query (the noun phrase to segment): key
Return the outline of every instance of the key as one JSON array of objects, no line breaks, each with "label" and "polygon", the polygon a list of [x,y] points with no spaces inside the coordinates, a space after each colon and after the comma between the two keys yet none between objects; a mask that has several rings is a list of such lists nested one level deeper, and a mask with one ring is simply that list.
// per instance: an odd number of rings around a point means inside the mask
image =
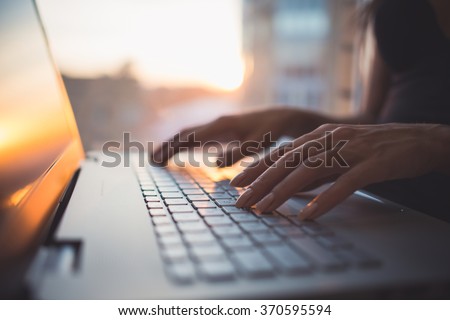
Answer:
[{"label": "key", "polygon": [[243,234],[242,230],[241,230],[235,226],[230,227],[222,226],[216,226],[212,228],[212,231],[218,236],[222,238],[232,237],[239,236]]},{"label": "key", "polygon": [[189,195],[203,195],[205,194],[202,190],[198,189],[184,189],[183,192],[184,194]]},{"label": "key", "polygon": [[146,202],[159,202],[160,200],[158,196],[154,195],[155,196],[146,196],[145,199]]},{"label": "key", "polygon": [[199,269],[200,273],[206,280],[211,281],[226,281],[231,280],[235,277],[235,273],[233,265],[229,261],[224,260],[220,261],[207,261],[203,262],[199,265]]},{"label": "key", "polygon": [[312,266],[310,262],[304,257],[299,255],[298,253],[288,246],[284,244],[277,245],[273,245],[265,246],[264,249],[275,262],[276,262],[277,266],[285,272],[290,274],[293,273],[297,273],[308,272],[312,270]]},{"label": "key", "polygon": [[172,215],[174,221],[179,222],[197,222],[201,220],[199,216],[197,214],[193,213],[176,213]]},{"label": "key", "polygon": [[275,227],[274,229],[280,236],[289,238],[294,237],[298,237],[305,236],[305,233],[299,228],[295,226],[281,226],[279,227]]},{"label": "key", "polygon": [[156,182],[156,185],[159,187],[157,188],[166,187],[176,187],[176,184],[172,181],[162,181],[160,182]]},{"label": "key", "polygon": [[328,229],[325,227],[313,222],[304,222],[300,225],[303,230],[310,235],[314,236],[331,234],[332,232]]},{"label": "key", "polygon": [[170,277],[177,282],[181,284],[186,284],[191,283],[194,281],[195,277],[195,271],[191,263],[187,262],[182,262],[178,263],[174,263],[169,265],[166,269]]},{"label": "key", "polygon": [[261,221],[262,221],[269,226],[288,226],[292,223],[281,216],[271,216],[269,217],[261,216]]},{"label": "key", "polygon": [[215,188],[217,187],[216,183],[209,181],[200,181],[196,180],[203,189],[208,188]]},{"label": "key", "polygon": [[179,184],[179,188],[184,190],[185,189],[199,189],[199,186],[197,184],[193,183],[190,183],[184,182]]},{"label": "key", "polygon": [[150,208],[149,213],[152,217],[155,216],[166,216],[168,214],[166,210],[164,209],[151,209]]},{"label": "key", "polygon": [[213,201],[193,201],[192,204],[194,207],[199,209],[200,208],[217,208]]},{"label": "key", "polygon": [[180,236],[176,234],[166,235],[165,234],[159,237],[159,241],[162,245],[167,246],[176,245],[180,245],[182,244],[182,240]]},{"label": "key", "polygon": [[234,206],[236,202],[234,199],[220,199],[215,201],[218,204],[216,205],[223,206]]},{"label": "key", "polygon": [[230,258],[235,262],[238,267],[239,271],[248,277],[253,278],[270,277],[274,275],[274,267],[266,257],[257,250],[253,250],[249,251],[240,251],[231,253]]},{"label": "key", "polygon": [[226,257],[225,256],[224,250],[219,246],[216,244],[212,245],[204,246],[194,246],[190,248],[191,254],[192,252],[193,257],[199,261],[204,260],[211,260],[218,259]]},{"label": "key", "polygon": [[233,213],[235,214],[230,214],[231,219],[238,223],[245,222],[257,222],[258,220],[259,219],[252,214],[248,213]]},{"label": "key", "polygon": [[144,185],[141,184],[141,190],[146,191],[152,191],[156,192],[157,190],[156,186],[152,184],[148,184]]},{"label": "key", "polygon": [[227,190],[235,190],[236,188],[230,185],[230,180],[221,180],[223,181],[218,181],[216,184]]},{"label": "key", "polygon": [[204,191],[208,193],[214,193],[224,191],[222,188],[217,186],[209,187],[202,185],[201,185]]},{"label": "key", "polygon": [[162,192],[179,192],[180,190],[179,191],[178,187],[159,187],[159,191]]},{"label": "key", "polygon": [[208,217],[204,217],[204,220],[208,225],[213,226],[222,226],[226,225],[230,226],[234,224],[233,223],[227,216],[206,216]]},{"label": "key", "polygon": [[248,222],[244,223],[240,223],[240,227],[244,230],[251,233],[254,232],[268,231],[269,229],[266,225],[260,222]]},{"label": "key", "polygon": [[172,179],[169,174],[163,173],[165,174],[153,174],[152,176],[155,183],[161,182],[172,181]]},{"label": "key", "polygon": [[210,192],[209,195],[213,200],[224,199],[233,199],[235,198],[231,198],[228,194],[220,192]]},{"label": "key", "polygon": [[157,196],[158,194],[158,192],[156,191],[144,191],[142,192],[144,196]]},{"label": "key", "polygon": [[239,208],[234,207],[236,206],[223,206],[222,209],[225,212],[230,214],[233,213],[249,213],[251,212],[245,209]]},{"label": "key", "polygon": [[331,252],[325,249],[312,239],[307,237],[303,237],[301,238],[292,238],[288,240],[291,245],[298,251],[305,254],[311,258],[319,267],[326,270],[341,269],[346,268],[346,263],[341,259]]},{"label": "key", "polygon": [[188,204],[187,200],[179,198],[175,198],[177,199],[167,199],[164,201],[166,204],[167,205],[173,205]]},{"label": "key", "polygon": [[233,190],[228,190],[228,193],[231,195],[235,196],[239,196],[245,191],[243,190],[239,190],[235,189]]},{"label": "key", "polygon": [[230,185],[230,179],[222,179],[224,180],[217,181],[216,184],[221,186],[225,188],[234,189],[236,188]]},{"label": "key", "polygon": [[160,173],[156,173],[152,174],[152,177],[155,182],[170,181],[172,181],[172,179],[168,173],[166,172],[162,172]]},{"label": "key", "polygon": [[161,198],[166,199],[167,199],[184,198],[184,195],[180,192],[161,192]]},{"label": "key", "polygon": [[225,216],[224,212],[221,210],[217,208],[218,209],[211,209],[205,208],[207,209],[198,209],[198,213],[202,216],[206,217],[207,216]]},{"label": "key", "polygon": [[209,197],[205,194],[201,194],[203,195],[187,195],[187,199],[190,201],[210,201]]},{"label": "key", "polygon": [[163,208],[163,204],[162,203],[158,201],[159,202],[147,202],[147,208],[150,209],[161,209]]},{"label": "key", "polygon": [[225,247],[229,249],[230,250],[236,250],[246,248],[250,248],[254,247],[254,245],[247,237],[241,236],[240,237],[236,237],[222,238],[221,240]]},{"label": "key", "polygon": [[169,204],[168,209],[171,213],[178,213],[183,212],[190,213],[190,212],[194,213],[195,211],[192,207],[191,205],[170,205]]},{"label": "key", "polygon": [[153,223],[156,225],[163,225],[172,224],[172,219],[170,217],[166,216],[156,216],[152,218]]},{"label": "key", "polygon": [[250,234],[251,238],[257,242],[259,244],[264,245],[268,244],[279,243],[283,241],[279,236],[272,232],[260,232],[262,233],[258,233]]},{"label": "key", "polygon": [[183,260],[188,260],[188,255],[187,251],[184,246],[170,246],[163,249],[162,249],[161,253],[164,259],[171,262]]},{"label": "key", "polygon": [[207,227],[205,226],[203,222],[181,222],[183,223],[178,223],[178,228],[184,233],[191,233],[204,232],[208,231]]},{"label": "key", "polygon": [[196,185],[193,179],[192,179],[187,176],[173,176],[174,180],[181,185],[182,184],[191,184]]},{"label": "key", "polygon": [[178,234],[178,232],[177,228],[173,225],[156,225],[155,228],[156,234],[157,232],[160,236],[170,234]]},{"label": "key", "polygon": [[217,241],[215,237],[210,233],[205,232],[203,233],[196,233],[184,234],[184,239],[191,245],[201,244],[214,243]]}]

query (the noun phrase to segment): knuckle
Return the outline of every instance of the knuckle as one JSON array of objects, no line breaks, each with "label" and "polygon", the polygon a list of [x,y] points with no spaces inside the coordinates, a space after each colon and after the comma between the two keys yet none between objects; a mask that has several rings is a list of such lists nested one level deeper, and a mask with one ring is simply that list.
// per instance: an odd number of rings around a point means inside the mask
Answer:
[{"label": "knuckle", "polygon": [[322,158],[318,156],[312,156],[305,159],[305,161],[303,163],[303,168],[307,169],[305,170],[312,169],[317,169],[323,166],[324,162]]},{"label": "knuckle", "polygon": [[192,127],[187,127],[189,128],[185,128],[180,131],[179,136],[181,137],[185,137],[195,132],[195,129]]},{"label": "knuckle", "polygon": [[302,155],[301,151],[298,151],[294,150],[287,153],[278,161],[274,164],[279,168],[281,168],[288,169],[296,167],[301,163]]},{"label": "knuckle", "polygon": [[217,124],[225,124],[229,123],[232,119],[232,116],[226,115],[218,117],[215,121]]},{"label": "knuckle", "polygon": [[316,129],[317,130],[320,132],[327,131],[331,131],[335,129],[339,125],[328,123],[324,124],[323,124]]},{"label": "knuckle", "polygon": [[355,129],[349,126],[340,126],[333,130],[333,134],[334,134],[340,137],[346,137],[353,136],[354,132],[355,134]]}]

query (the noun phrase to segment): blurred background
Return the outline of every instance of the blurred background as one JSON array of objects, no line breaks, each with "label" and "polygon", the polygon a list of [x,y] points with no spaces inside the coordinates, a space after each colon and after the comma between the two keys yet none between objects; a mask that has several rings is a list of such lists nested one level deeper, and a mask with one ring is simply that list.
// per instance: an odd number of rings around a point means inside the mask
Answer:
[{"label": "blurred background", "polygon": [[121,141],[123,132],[130,132],[134,140],[159,142],[185,127],[203,123],[224,114],[245,112],[258,108],[275,108],[283,105],[308,109],[336,115],[345,115],[357,111],[359,98],[357,63],[356,12],[359,0],[76,0],[37,0],[56,63],[61,70],[86,150],[100,148],[105,141],[112,140]]}]

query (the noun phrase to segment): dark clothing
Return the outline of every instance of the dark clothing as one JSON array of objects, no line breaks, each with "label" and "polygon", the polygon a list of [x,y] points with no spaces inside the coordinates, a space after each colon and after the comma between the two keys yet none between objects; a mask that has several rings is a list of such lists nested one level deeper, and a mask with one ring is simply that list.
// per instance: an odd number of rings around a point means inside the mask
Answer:
[{"label": "dark clothing", "polygon": [[[374,17],[374,32],[380,54],[391,71],[393,76],[387,99],[379,119],[380,123],[396,122],[417,123],[438,123],[450,125],[450,40],[446,36],[439,25],[434,10],[428,0],[384,0],[379,4]],[[417,178],[397,180],[373,185],[366,189],[377,194],[415,209],[445,220],[450,221],[450,177],[434,173]],[[399,159],[399,161],[408,161],[408,159]]]},{"label": "dark clothing", "polygon": [[393,76],[390,90],[379,121],[383,123],[389,122],[432,123],[450,124],[450,41],[443,32],[437,21],[435,13],[428,0],[385,0],[380,5],[375,14],[374,27],[375,35],[380,54],[392,72]]}]

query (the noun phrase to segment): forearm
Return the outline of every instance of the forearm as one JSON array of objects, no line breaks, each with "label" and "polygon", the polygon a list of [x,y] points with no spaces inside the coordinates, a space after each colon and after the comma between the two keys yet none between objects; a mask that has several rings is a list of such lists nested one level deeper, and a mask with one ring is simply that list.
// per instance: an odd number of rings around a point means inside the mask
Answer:
[{"label": "forearm", "polygon": [[445,174],[450,175],[450,126],[446,125],[437,125],[432,128],[432,134],[430,137],[430,142],[433,143],[433,155],[435,162],[433,170]]},{"label": "forearm", "polygon": [[344,124],[373,124],[377,122],[378,115],[371,113],[366,110],[363,111],[355,115],[340,117],[329,117],[329,123]]}]

